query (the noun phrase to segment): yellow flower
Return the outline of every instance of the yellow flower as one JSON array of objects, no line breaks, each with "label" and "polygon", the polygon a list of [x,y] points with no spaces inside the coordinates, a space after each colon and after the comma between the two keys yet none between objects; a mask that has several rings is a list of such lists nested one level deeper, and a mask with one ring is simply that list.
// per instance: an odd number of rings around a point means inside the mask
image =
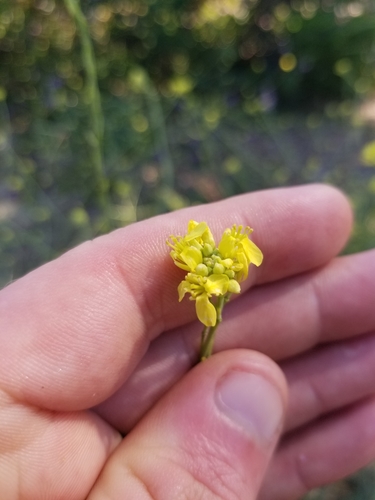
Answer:
[{"label": "yellow flower", "polygon": [[247,278],[248,274],[248,268],[252,263],[257,266],[261,265],[263,259],[263,255],[261,251],[248,237],[254,230],[247,226],[244,230],[242,226],[233,225],[232,229],[226,229],[218,246],[219,254],[225,259],[229,258],[238,263],[238,280],[241,281]]},{"label": "yellow flower", "polygon": [[192,273],[188,273],[185,278],[180,284],[178,288],[179,297],[179,301],[181,301],[187,292],[191,294],[191,300],[196,300],[196,312],[199,320],[206,326],[213,326],[216,324],[217,316],[216,308],[209,300],[212,295],[218,296],[227,294],[230,284],[230,280],[227,275],[214,274],[208,277],[203,277]]},{"label": "yellow flower", "polygon": [[175,265],[187,271],[195,271],[196,267],[203,262],[204,251],[209,247],[213,248],[215,244],[212,234],[206,222],[199,223],[195,221],[191,220],[188,225],[188,233],[183,237],[170,236],[171,242],[167,240],[167,244],[173,249],[170,254],[174,261]]},{"label": "yellow flower", "polygon": [[215,242],[212,234],[206,222],[199,223],[191,219],[188,224],[188,232],[186,236],[185,235],[185,240],[188,241],[195,240],[203,246],[204,244],[208,244],[215,248]]},{"label": "yellow flower", "polygon": [[233,225],[232,229],[226,229],[217,248],[214,239],[207,223],[192,220],[188,222],[187,234],[182,237],[171,236],[167,243],[172,249],[170,253],[176,266],[188,272],[178,288],[180,302],[186,293],[190,293],[190,299],[195,301],[197,315],[200,321],[208,327],[215,326],[218,320],[217,315],[217,308],[222,309],[218,302],[214,305],[211,300],[212,296],[226,296],[226,300],[233,293],[240,293],[240,287],[239,282],[247,277],[250,264],[261,265],[263,258],[262,252],[248,237],[253,230],[249,227]]}]

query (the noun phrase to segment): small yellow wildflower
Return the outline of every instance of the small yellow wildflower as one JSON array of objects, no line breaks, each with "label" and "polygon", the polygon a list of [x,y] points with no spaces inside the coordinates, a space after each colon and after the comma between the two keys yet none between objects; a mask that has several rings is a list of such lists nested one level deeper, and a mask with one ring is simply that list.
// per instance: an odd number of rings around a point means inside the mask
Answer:
[{"label": "small yellow wildflower", "polygon": [[213,295],[217,296],[224,295],[228,292],[230,280],[228,276],[224,274],[213,274],[209,277],[205,277],[191,273],[188,273],[185,278],[180,284],[178,288],[179,297],[179,301],[181,301],[187,292],[191,294],[191,300],[196,300],[196,312],[199,320],[206,326],[213,326],[216,324],[217,314],[215,307],[209,300]]},{"label": "small yellow wildflower", "polygon": [[242,233],[243,226],[239,226],[233,225],[232,229],[226,229],[218,246],[218,249],[221,255],[225,258],[231,258],[238,261],[238,263],[242,265],[238,277],[239,281],[242,281],[248,277],[248,269],[251,263],[255,264],[256,266],[260,266],[264,257],[260,250],[248,237],[254,230],[247,226]]},{"label": "small yellow wildflower", "polygon": [[213,296],[228,298],[231,293],[240,293],[240,287],[239,282],[247,278],[250,263],[258,266],[262,263],[263,257],[262,252],[248,237],[253,231],[250,227],[234,226],[230,229],[226,229],[217,248],[208,224],[204,222],[198,222],[191,220],[188,224],[188,230],[186,235],[182,237],[171,236],[167,243],[172,249],[170,254],[174,261],[175,265],[188,272],[178,288],[180,302],[187,292],[191,294],[190,299],[196,301],[196,312],[199,320],[207,327],[216,326],[219,319],[217,307],[211,300]]},{"label": "small yellow wildflower", "polygon": [[212,251],[215,244],[212,234],[208,226],[205,222],[200,223],[190,220],[188,226],[188,233],[183,237],[177,237],[171,236],[171,242],[167,241],[167,244],[172,248],[171,255],[176,265],[177,266],[187,271],[195,271],[196,267],[203,262],[204,253]]}]

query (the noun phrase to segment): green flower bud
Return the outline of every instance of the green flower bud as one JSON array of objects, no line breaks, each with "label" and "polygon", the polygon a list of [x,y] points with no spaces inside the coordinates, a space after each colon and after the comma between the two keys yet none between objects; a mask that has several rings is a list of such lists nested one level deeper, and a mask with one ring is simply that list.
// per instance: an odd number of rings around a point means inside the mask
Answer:
[{"label": "green flower bud", "polygon": [[195,273],[203,277],[208,276],[209,271],[206,265],[201,263],[202,264],[198,264],[195,269]]},{"label": "green flower bud", "polygon": [[213,251],[213,249],[211,245],[207,243],[205,243],[203,247],[202,252],[205,257],[208,257],[212,255]]},{"label": "green flower bud", "polygon": [[236,294],[240,293],[241,289],[239,284],[236,280],[232,279],[229,281],[228,288],[228,292],[232,293],[236,293]]},{"label": "green flower bud", "polygon": [[213,273],[216,274],[224,274],[225,269],[223,265],[216,262],[213,268]]},{"label": "green flower bud", "polygon": [[235,276],[235,272],[232,270],[229,269],[225,271],[225,274],[231,279],[233,279]]}]

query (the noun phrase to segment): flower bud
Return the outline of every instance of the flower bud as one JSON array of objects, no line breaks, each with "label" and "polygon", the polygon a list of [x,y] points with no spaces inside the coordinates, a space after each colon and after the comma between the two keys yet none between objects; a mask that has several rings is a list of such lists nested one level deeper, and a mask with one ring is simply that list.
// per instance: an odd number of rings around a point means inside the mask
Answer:
[{"label": "flower bud", "polygon": [[203,247],[202,252],[205,257],[208,257],[212,255],[213,251],[213,249],[211,245],[207,243],[205,243]]},{"label": "flower bud", "polygon": [[213,273],[216,274],[223,274],[225,270],[224,266],[222,264],[216,263],[215,264],[213,268]]},{"label": "flower bud", "polygon": [[240,293],[241,289],[239,284],[236,280],[232,279],[229,281],[228,288],[228,292],[233,293]]},{"label": "flower bud", "polygon": [[208,276],[208,269],[206,265],[201,263],[202,264],[198,264],[195,269],[195,273],[203,277]]}]

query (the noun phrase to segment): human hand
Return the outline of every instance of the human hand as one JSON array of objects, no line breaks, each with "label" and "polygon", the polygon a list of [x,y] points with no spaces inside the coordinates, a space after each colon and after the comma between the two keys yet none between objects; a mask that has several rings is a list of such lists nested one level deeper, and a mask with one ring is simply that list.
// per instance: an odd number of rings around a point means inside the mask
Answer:
[{"label": "human hand", "polygon": [[[372,307],[374,260],[371,253],[331,260],[343,246],[350,230],[351,214],[343,195],[328,187],[312,186],[250,194],[204,207],[196,207],[136,224],[82,245],[2,290],[0,300],[1,467],[0,497],[29,499],[170,498],[255,498],[280,430],[285,398],[285,384],[280,370],[263,354],[237,348],[254,348],[280,361],[295,354],[296,358],[283,363],[291,391],[286,423],[288,432],[273,460],[260,497],[274,500],[296,497],[307,488],[335,479],[361,466],[375,455],[374,444],[372,385],[371,335],[348,341],[342,340],[374,329],[375,315]],[[181,277],[166,253],[165,240],[170,233],[182,233],[189,218],[205,219],[217,233],[234,222],[253,225],[254,237],[266,256],[263,266],[253,270],[246,286],[257,285],[225,308],[226,317],[217,335],[216,350],[221,352],[189,371],[196,360],[199,331],[191,302],[177,304],[176,288]],[[333,410],[339,410],[322,422],[315,418]],[[327,342],[336,342],[312,351],[314,345]],[[118,432],[131,431],[123,441]],[[353,402],[351,410],[339,409]],[[366,439],[357,439],[366,429]],[[299,426],[311,422],[310,426],[299,430]]]}]

